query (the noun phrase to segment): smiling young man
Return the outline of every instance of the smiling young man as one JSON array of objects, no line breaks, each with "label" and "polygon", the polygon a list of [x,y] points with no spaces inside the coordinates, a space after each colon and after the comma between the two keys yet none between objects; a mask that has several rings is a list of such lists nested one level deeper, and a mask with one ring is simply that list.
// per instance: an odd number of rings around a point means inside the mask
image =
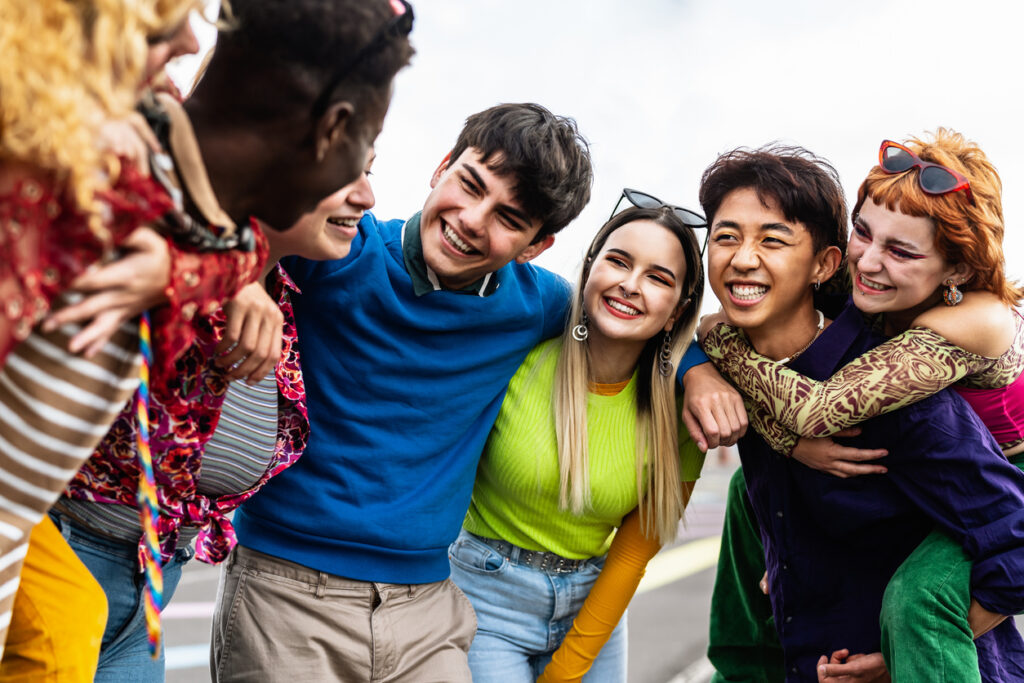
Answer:
[{"label": "smiling young man", "polygon": [[[837,654],[832,663],[844,660],[847,675],[856,667],[863,680],[888,680],[880,652],[879,612],[888,579],[934,526],[957,540],[974,562],[972,591],[1011,615],[1024,607],[1024,476],[1004,458],[980,420],[958,395],[945,391],[919,403],[863,423],[862,434],[850,442],[859,448],[887,448],[886,474],[844,479],[811,469],[774,451],[759,434],[750,433],[739,442],[749,504],[745,514],[730,515],[728,524],[754,524],[759,529],[767,571],[771,613],[759,615],[749,595],[757,581],[734,556],[759,551],[729,546],[734,532],[727,525],[713,605],[710,656],[722,680],[818,681],[819,657]],[[705,172],[699,197],[711,224],[708,279],[730,321],[741,328],[759,353],[815,379],[823,379],[879,341],[856,308],[849,304],[831,323],[815,308],[814,291],[837,271],[845,244],[846,210],[837,175],[828,164],[799,148],[773,147],[754,151],[738,150],[722,156]],[[978,661],[985,680],[1013,680],[1011,660],[1021,640],[1010,624],[977,639]],[[772,654],[770,639],[759,633],[771,616],[782,645],[782,658]],[[933,671],[914,680],[964,680],[955,674]],[[744,496],[741,478],[729,495]]]}]

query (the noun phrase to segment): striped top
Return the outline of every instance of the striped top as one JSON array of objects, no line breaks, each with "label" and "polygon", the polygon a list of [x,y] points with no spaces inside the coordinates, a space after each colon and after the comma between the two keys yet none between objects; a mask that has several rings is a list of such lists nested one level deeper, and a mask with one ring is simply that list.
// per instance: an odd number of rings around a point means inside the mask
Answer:
[{"label": "striped top", "polygon": [[[37,327],[8,357],[0,372],[0,534],[15,541],[39,521],[109,429],[110,425],[134,393],[139,381],[138,322],[124,323],[96,356],[89,359],[69,353],[66,346],[81,327],[67,324],[55,332],[46,334]],[[67,296],[57,301],[62,303],[73,299]]]},{"label": "striped top", "polygon": [[[253,387],[242,381],[231,382],[227,391],[217,429],[206,445],[197,484],[199,492],[211,498],[243,492],[256,485],[273,460],[277,438],[278,392],[275,373],[271,372]],[[102,504],[65,498],[58,504],[62,510],[97,533],[135,544],[142,533],[138,510],[130,506],[113,504]],[[180,528],[177,544],[178,549],[189,545],[199,533],[199,527],[184,525]]]}]

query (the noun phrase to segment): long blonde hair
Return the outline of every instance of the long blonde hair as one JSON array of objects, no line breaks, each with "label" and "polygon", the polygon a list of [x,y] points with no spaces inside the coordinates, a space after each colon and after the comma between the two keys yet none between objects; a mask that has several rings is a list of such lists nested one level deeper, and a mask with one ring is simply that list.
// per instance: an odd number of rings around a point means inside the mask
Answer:
[{"label": "long blonde hair", "polygon": [[116,177],[117,165],[104,157],[96,143],[98,129],[105,120],[124,117],[131,112],[137,99],[146,57],[146,38],[182,16],[181,5],[193,5],[195,0],[4,0],[0,5],[0,131],[0,164],[25,164],[52,181],[57,191],[69,197],[82,211],[95,217],[97,213],[96,193],[106,189]]},{"label": "long blonde hair", "polygon": [[676,384],[675,369],[693,337],[701,306],[704,279],[698,242],[693,232],[667,207],[656,209],[628,209],[612,217],[598,232],[588,250],[572,302],[570,316],[556,368],[553,394],[560,473],[560,506],[580,515],[590,504],[590,496],[587,421],[587,396],[591,379],[590,360],[586,342],[577,342],[572,335],[572,326],[581,319],[584,311],[582,295],[593,260],[603,247],[610,234],[627,223],[642,220],[652,221],[669,230],[680,240],[687,262],[680,303],[686,306],[671,330],[671,372],[665,377],[659,370],[659,355],[664,338],[660,333],[647,342],[638,362],[637,381],[636,478],[642,528],[649,537],[653,528],[663,544],[674,539],[684,507],[679,472],[679,415],[676,404]]}]

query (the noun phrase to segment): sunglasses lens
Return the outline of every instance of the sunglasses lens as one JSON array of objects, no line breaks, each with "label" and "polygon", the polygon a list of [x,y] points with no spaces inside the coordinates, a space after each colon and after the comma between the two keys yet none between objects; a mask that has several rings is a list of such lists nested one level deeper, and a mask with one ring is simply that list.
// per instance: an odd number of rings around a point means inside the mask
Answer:
[{"label": "sunglasses lens", "polygon": [[925,167],[921,172],[919,181],[921,186],[926,192],[934,194],[941,194],[949,192],[955,188],[959,182],[957,178],[947,169],[937,166]]},{"label": "sunglasses lens", "polygon": [[635,191],[627,191],[626,195],[630,202],[635,206],[639,208],[649,209],[658,208],[664,205],[662,202],[656,198],[646,193]]},{"label": "sunglasses lens", "polygon": [[696,213],[680,207],[676,207],[673,212],[684,224],[690,227],[694,227],[701,228],[706,227],[706,222],[703,217]]},{"label": "sunglasses lens", "polygon": [[909,153],[897,147],[890,146],[885,148],[882,153],[881,164],[884,170],[891,173],[900,173],[906,171],[915,165],[915,160]]}]

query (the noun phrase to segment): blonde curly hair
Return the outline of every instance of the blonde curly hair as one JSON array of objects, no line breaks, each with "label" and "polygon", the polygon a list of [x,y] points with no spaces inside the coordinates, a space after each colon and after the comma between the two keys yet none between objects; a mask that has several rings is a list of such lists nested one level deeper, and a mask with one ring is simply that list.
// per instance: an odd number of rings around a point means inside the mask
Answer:
[{"label": "blonde curly hair", "polygon": [[198,0],[46,0],[4,0],[0,5],[0,105],[0,164],[27,164],[52,181],[55,191],[71,199],[81,211],[94,217],[98,210],[95,195],[116,180],[117,164],[105,158],[96,143],[99,126],[106,120],[122,118],[131,112],[138,97],[147,51],[147,36],[157,35],[182,19]]}]

